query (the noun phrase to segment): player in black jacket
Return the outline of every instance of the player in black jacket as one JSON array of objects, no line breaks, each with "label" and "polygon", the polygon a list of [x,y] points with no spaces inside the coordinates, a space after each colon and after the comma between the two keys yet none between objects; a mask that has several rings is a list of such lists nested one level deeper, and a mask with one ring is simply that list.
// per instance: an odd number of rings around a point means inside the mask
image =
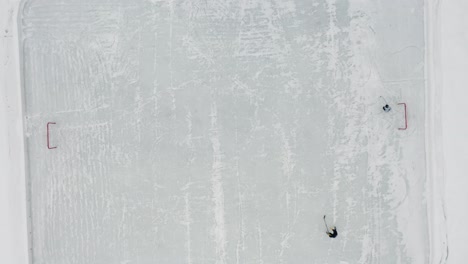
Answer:
[{"label": "player in black jacket", "polygon": [[338,233],[335,226],[333,226],[330,230],[332,231],[330,232],[325,219],[326,215],[323,216],[325,217],[323,217],[326,228],[326,233],[330,238],[334,238],[337,237]]}]

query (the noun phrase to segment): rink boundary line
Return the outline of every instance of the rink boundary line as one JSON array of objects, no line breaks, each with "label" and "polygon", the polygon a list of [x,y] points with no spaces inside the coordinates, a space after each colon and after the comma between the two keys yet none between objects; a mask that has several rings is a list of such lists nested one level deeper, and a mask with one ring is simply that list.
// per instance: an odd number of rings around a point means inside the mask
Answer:
[{"label": "rink boundary line", "polygon": [[448,255],[448,247],[445,208],[443,190],[445,181],[443,155],[442,129],[441,128],[442,120],[440,108],[441,104],[442,83],[440,69],[441,61],[440,34],[441,30],[440,11],[440,0],[425,0],[424,5],[424,20],[425,42],[426,46],[425,55],[426,66],[425,71],[426,81],[425,104],[425,137],[426,171],[426,195],[429,242],[429,263],[434,264],[440,264],[447,263]]}]

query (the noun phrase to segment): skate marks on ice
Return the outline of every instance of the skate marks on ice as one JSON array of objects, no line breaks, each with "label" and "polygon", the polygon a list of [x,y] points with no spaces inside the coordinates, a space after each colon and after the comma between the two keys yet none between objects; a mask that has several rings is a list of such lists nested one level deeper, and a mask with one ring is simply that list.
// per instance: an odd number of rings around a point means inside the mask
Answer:
[{"label": "skate marks on ice", "polygon": [[[342,234],[343,240],[342,247],[345,251],[348,238],[361,237],[362,247],[359,263],[401,263],[410,262],[425,263],[427,248],[424,244],[427,240],[424,217],[425,206],[418,205],[423,199],[424,166],[423,153],[415,153],[411,149],[423,150],[423,119],[415,115],[424,116],[420,98],[424,98],[423,70],[417,70],[423,62],[423,55],[401,67],[403,71],[397,74],[385,70],[381,63],[378,58],[388,52],[380,46],[387,40],[385,34],[375,37],[376,31],[388,30],[382,21],[369,15],[374,7],[355,4],[349,8],[356,11],[350,24],[350,45],[354,55],[350,59],[353,71],[347,76],[339,65],[335,72],[342,80],[350,83],[350,89],[340,89],[340,84],[328,91],[333,99],[329,101],[330,108],[337,112],[329,121],[330,160],[334,160],[333,169],[324,174],[334,175],[330,188],[333,194],[333,203],[328,203],[326,210],[332,208],[332,213],[343,212]],[[375,102],[382,93],[394,104],[404,98],[413,101],[413,126],[404,135],[396,129],[401,126],[404,114],[402,110],[397,109],[388,115],[382,111],[382,105]],[[412,225],[418,222],[416,235],[412,236],[405,220],[416,207],[418,218]],[[419,47],[423,47],[423,37],[419,38],[398,40],[397,45],[403,46],[412,41]],[[406,80],[393,83],[388,81],[389,76]],[[413,29],[423,30],[421,21]],[[330,38],[329,45],[333,46],[334,38]],[[333,129],[344,123],[343,129]],[[362,177],[367,181],[356,184]],[[423,223],[424,228],[419,228],[419,223]]]},{"label": "skate marks on ice", "polygon": [[[48,1],[25,1],[21,17],[24,73],[32,202],[33,261],[52,263],[305,263],[396,263],[408,260],[394,213],[408,199],[393,194],[410,186],[401,175],[401,138],[389,126],[389,122],[372,111],[372,102],[385,89],[377,72],[379,57],[369,55],[383,43],[376,40],[375,33],[388,34],[375,25],[382,11],[376,5],[350,1],[132,1]],[[60,147],[53,154],[43,148],[43,123],[52,120],[58,124],[54,128]],[[324,233],[320,217],[325,211],[334,221],[341,233],[332,243]]]}]

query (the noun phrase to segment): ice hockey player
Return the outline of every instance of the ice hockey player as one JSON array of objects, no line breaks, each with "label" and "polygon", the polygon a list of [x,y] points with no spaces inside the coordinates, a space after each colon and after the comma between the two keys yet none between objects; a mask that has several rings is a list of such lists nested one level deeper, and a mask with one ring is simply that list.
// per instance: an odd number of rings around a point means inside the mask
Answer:
[{"label": "ice hockey player", "polygon": [[328,230],[326,231],[327,235],[331,238],[333,238],[337,237],[338,233],[337,232],[336,227],[332,227],[331,230],[333,232],[329,232]]},{"label": "ice hockey player", "polygon": [[326,222],[326,216],[325,214],[323,218],[326,228],[326,233],[330,238],[334,238],[337,237],[338,234],[335,226],[334,225],[331,229],[332,232],[330,232],[328,226]]},{"label": "ice hockey player", "polygon": [[387,104],[383,106],[383,110],[386,112],[389,112],[391,109],[391,107]]}]

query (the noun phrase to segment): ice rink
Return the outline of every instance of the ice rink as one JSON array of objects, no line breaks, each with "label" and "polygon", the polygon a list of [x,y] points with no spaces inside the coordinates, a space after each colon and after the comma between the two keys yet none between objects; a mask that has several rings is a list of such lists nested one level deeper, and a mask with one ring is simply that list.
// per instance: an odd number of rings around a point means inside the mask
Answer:
[{"label": "ice rink", "polygon": [[[377,1],[345,0],[137,1],[96,0],[81,1],[37,0],[23,2],[19,12],[21,63],[24,90],[31,254],[33,264],[266,263],[340,263],[428,263],[429,249],[426,190],[425,126],[425,48],[423,0]],[[339,236],[335,239],[327,238],[322,218],[325,213],[330,225],[337,225]],[[381,110],[386,101],[393,109],[387,113]],[[406,103],[407,125],[405,129],[405,107]]]}]

